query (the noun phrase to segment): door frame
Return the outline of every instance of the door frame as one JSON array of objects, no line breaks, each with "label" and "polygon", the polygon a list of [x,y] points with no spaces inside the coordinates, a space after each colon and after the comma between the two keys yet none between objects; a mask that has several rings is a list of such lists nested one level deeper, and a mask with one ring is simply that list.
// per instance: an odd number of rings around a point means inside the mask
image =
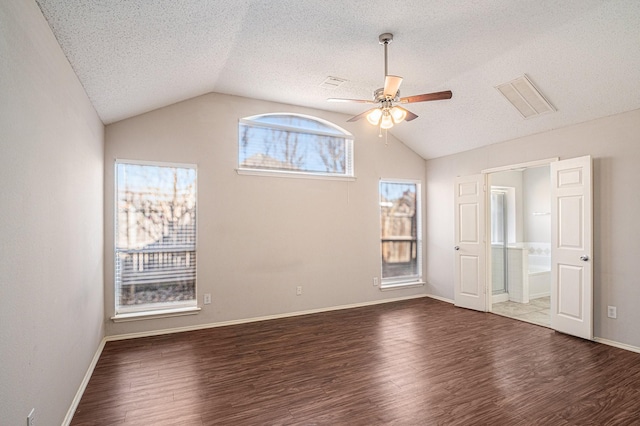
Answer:
[{"label": "door frame", "polygon": [[559,157],[552,157],[550,158],[521,163],[498,167],[487,169],[482,170],[481,173],[488,174],[497,172],[510,171],[518,171],[519,169],[530,168],[547,165],[553,162],[556,162],[560,160]]}]

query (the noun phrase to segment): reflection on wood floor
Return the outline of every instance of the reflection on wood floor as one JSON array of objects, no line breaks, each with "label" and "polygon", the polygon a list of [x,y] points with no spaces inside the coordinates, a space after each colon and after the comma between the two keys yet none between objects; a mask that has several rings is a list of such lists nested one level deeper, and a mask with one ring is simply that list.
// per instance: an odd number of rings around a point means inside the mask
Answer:
[{"label": "reflection on wood floor", "polygon": [[107,343],[71,425],[515,425],[636,425],[640,416],[640,354],[564,335],[549,329],[487,313],[465,310],[433,299],[424,298],[367,307],[181,333]]},{"label": "reflection on wood floor", "polygon": [[535,299],[531,299],[529,303],[521,303],[510,301],[495,303],[492,306],[492,312],[496,314],[536,324],[548,327],[550,326],[550,297],[544,297]]}]

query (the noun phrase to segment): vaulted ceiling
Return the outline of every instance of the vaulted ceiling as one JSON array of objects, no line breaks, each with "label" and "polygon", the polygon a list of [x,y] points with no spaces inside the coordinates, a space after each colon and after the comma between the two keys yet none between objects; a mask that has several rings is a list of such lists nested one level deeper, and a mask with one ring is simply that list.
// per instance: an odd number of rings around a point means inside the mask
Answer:
[{"label": "vaulted ceiling", "polygon": [[[404,77],[402,96],[452,89],[453,99],[406,105],[420,118],[394,126],[390,131],[424,158],[433,158],[630,110],[640,108],[640,1],[634,0],[401,0],[340,0],[36,0],[102,120],[107,124],[212,91],[339,112],[354,115],[364,111],[369,105],[325,102],[330,97],[370,99],[374,90],[382,86],[384,77],[383,48],[378,43],[378,35],[388,31],[395,35],[389,47],[389,73]],[[526,74],[558,111],[525,120],[494,87],[514,79]],[[329,75],[348,80],[336,89],[328,89],[320,86]]]}]

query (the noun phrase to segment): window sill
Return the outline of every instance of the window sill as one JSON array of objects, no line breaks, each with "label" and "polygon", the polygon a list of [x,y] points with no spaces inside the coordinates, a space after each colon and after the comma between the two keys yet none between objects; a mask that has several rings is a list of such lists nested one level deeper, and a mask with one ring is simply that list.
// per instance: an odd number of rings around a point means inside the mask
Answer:
[{"label": "window sill", "polygon": [[151,311],[137,312],[117,314],[110,318],[115,322],[123,322],[143,320],[154,319],[197,314],[201,311],[201,307],[193,306],[195,307],[190,307],[166,309]]},{"label": "window sill", "polygon": [[408,282],[392,283],[384,284],[380,286],[380,291],[384,291],[397,290],[423,286],[427,283],[420,281],[411,281],[413,282]]},{"label": "window sill", "polygon": [[238,175],[248,175],[268,177],[294,178],[303,179],[331,180],[342,181],[356,181],[356,177],[352,176],[332,175],[327,175],[312,173],[285,171],[260,170],[254,169],[238,168],[236,171]]}]

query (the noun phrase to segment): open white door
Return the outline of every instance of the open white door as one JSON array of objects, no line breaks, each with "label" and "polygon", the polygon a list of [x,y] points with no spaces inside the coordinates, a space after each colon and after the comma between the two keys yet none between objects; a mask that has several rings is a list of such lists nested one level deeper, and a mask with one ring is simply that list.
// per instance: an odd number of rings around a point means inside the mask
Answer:
[{"label": "open white door", "polygon": [[487,308],[486,299],[486,271],[485,220],[485,174],[475,175],[455,178],[455,275],[454,290],[455,306],[486,312]]},{"label": "open white door", "polygon": [[592,189],[591,156],[585,156],[551,163],[551,225],[552,229],[551,242],[551,327],[558,331],[587,339],[593,340],[593,287],[592,282],[593,272],[592,259],[593,255],[592,238]]}]

